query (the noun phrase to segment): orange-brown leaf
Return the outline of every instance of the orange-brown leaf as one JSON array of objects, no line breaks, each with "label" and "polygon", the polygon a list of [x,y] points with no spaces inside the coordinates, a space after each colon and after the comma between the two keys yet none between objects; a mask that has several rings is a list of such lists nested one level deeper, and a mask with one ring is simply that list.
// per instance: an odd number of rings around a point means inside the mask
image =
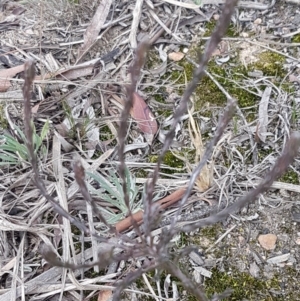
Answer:
[{"label": "orange-brown leaf", "polygon": [[24,65],[25,64],[13,67],[12,67],[8,69],[4,69],[0,70],[0,92],[4,92],[8,90],[11,87],[10,80],[13,77],[17,74],[23,71],[24,71]]},{"label": "orange-brown leaf", "polygon": [[158,129],[158,125],[156,120],[150,109],[144,100],[139,94],[135,92],[134,94],[133,101],[133,106],[131,110],[131,115],[135,120],[137,122],[138,126],[143,133],[146,134],[146,138],[148,143],[151,144],[152,140]]}]

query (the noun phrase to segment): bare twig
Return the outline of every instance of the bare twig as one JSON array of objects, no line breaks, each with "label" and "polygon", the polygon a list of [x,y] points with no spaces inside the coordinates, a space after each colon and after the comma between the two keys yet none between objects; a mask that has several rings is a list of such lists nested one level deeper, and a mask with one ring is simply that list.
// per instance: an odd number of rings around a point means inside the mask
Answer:
[{"label": "bare twig", "polygon": [[139,231],[135,221],[132,217],[132,214],[129,201],[129,196],[127,190],[125,174],[125,161],[124,156],[125,140],[128,126],[127,122],[133,102],[134,93],[139,79],[141,68],[143,67],[148,47],[148,44],[145,42],[140,44],[136,51],[136,56],[129,70],[131,77],[131,84],[127,88],[127,98],[125,102],[124,108],[121,115],[121,119],[119,128],[118,132],[119,148],[118,150],[120,162],[119,167],[120,176],[122,180],[122,187],[124,195],[124,200],[126,205],[128,209],[129,214],[132,219],[132,224],[135,225],[136,230]]},{"label": "bare twig", "polygon": [[243,196],[235,203],[218,213],[207,218],[201,220],[195,223],[190,223],[192,224],[184,226],[181,230],[185,232],[189,232],[204,226],[211,225],[223,220],[230,215],[240,210],[244,207],[250,203],[255,201],[259,195],[267,191],[271,187],[272,183],[284,173],[297,155],[300,144],[300,132],[296,132],[292,134],[283,151],[283,154],[279,157],[271,170],[267,174],[262,182],[254,189],[247,194]]},{"label": "bare twig", "polygon": [[82,231],[86,233],[90,232],[88,228],[83,224],[77,220],[73,217],[66,211],[48,194],[46,189],[39,175],[37,160],[37,157],[34,150],[33,139],[33,129],[31,113],[31,103],[30,105],[31,97],[31,89],[32,85],[35,75],[35,69],[33,61],[25,61],[24,80],[23,92],[24,102],[24,117],[25,135],[27,140],[26,143],[34,175],[34,182],[37,187],[41,192],[44,197],[50,202],[56,212],[67,219]]},{"label": "bare twig", "polygon": [[150,203],[152,198],[152,194],[154,190],[154,187],[158,177],[158,174],[162,160],[173,140],[175,133],[176,126],[179,122],[181,117],[184,115],[187,110],[188,103],[190,98],[192,94],[195,90],[201,78],[203,77],[205,69],[210,57],[220,41],[224,35],[230,23],[231,16],[234,10],[237,0],[227,0],[225,4],[217,26],[212,34],[211,39],[207,42],[205,50],[202,56],[203,57],[199,57],[199,65],[196,69],[192,80],[186,89],[183,95],[179,106],[176,111],[174,115],[174,120],[171,126],[170,130],[166,136],[165,142],[162,148],[161,155],[160,155],[156,166],[154,171],[152,180],[147,183],[146,188],[146,194],[147,202]]}]

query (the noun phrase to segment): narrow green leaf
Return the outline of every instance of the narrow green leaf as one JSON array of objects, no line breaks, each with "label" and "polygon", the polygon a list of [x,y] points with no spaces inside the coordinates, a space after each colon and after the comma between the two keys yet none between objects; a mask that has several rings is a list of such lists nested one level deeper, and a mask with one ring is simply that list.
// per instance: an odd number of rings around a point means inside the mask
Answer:
[{"label": "narrow green leaf", "polygon": [[40,135],[42,142],[48,133],[49,131],[49,121],[48,118],[44,125],[41,132],[41,133]]}]

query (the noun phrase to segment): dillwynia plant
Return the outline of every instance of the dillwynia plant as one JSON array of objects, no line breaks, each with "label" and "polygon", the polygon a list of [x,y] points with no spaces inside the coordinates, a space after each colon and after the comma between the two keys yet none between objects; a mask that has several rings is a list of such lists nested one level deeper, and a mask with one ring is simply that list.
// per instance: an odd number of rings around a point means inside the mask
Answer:
[{"label": "dillwynia plant", "polygon": [[[139,258],[143,258],[143,265],[126,276],[120,281],[115,284],[113,300],[120,300],[120,296],[123,290],[138,279],[141,275],[155,269],[163,270],[177,277],[185,288],[193,294],[198,300],[207,301],[208,299],[204,291],[182,272],[176,264],[171,251],[171,239],[180,232],[189,232],[205,226],[214,224],[225,219],[230,215],[257,199],[260,194],[266,192],[275,180],[283,174],[296,157],[300,143],[300,133],[293,133],[284,148],[282,154],[260,184],[255,188],[221,211],[199,221],[192,223],[180,228],[175,226],[186,203],[201,170],[210,158],[214,148],[222,136],[225,129],[235,113],[236,103],[234,99],[228,99],[228,103],[220,119],[213,138],[208,144],[201,161],[191,174],[190,181],[184,195],[178,203],[178,209],[169,227],[162,230],[159,242],[153,238],[152,230],[157,227],[161,213],[160,207],[153,201],[154,189],[159,173],[161,163],[174,138],[176,126],[187,110],[188,101],[205,72],[205,68],[210,57],[228,28],[237,0],[227,0],[225,4],[217,25],[201,57],[199,55],[198,66],[194,73],[194,77],[184,92],[179,105],[174,115],[174,121],[167,135],[157,164],[154,169],[152,176],[148,181],[142,196],[143,206],[143,223],[142,228],[134,218],[132,204],[132,191],[128,184],[127,171],[124,156],[124,151],[129,115],[133,102],[133,96],[136,91],[141,69],[144,63],[149,44],[141,43],[136,50],[135,57],[130,69],[131,83],[127,88],[127,98],[121,116],[121,120],[118,132],[119,150],[119,174],[122,180],[121,187],[123,200],[134,231],[139,238],[138,240],[128,240],[127,236],[118,233],[115,227],[109,224],[104,214],[98,210],[91,197],[85,179],[85,172],[79,161],[74,162],[74,170],[75,178],[86,201],[90,203],[100,221],[108,226],[112,234],[116,236],[117,243],[92,231],[58,205],[52,197],[48,195],[43,183],[39,176],[36,156],[33,145],[33,132],[31,124],[30,91],[34,76],[34,66],[32,62],[27,62],[25,68],[24,99],[25,133],[27,140],[27,145],[34,176],[34,181],[41,192],[52,205],[55,211],[75,225],[84,233],[96,238],[110,246],[99,258],[102,258],[96,263],[78,265],[58,260],[53,252],[46,250],[42,255],[53,265],[73,269],[89,267],[96,264],[101,268],[107,267],[110,263]],[[214,301],[228,296],[228,291],[214,297]],[[193,249],[188,247],[177,256],[182,256],[187,254]],[[108,192],[110,187],[101,186]],[[103,185],[102,178],[99,183]]]}]

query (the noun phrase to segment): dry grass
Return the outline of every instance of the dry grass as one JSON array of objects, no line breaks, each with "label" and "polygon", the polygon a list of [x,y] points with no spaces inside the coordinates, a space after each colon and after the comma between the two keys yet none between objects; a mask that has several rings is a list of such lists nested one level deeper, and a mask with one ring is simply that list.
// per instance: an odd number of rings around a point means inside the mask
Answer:
[{"label": "dry grass", "polygon": [[[37,1],[28,3],[21,30],[8,42],[9,33],[2,33],[5,43],[26,59],[23,78],[15,80],[14,85],[22,84],[23,103],[14,104],[5,103],[4,110],[10,132],[1,142],[5,146],[10,136],[16,143],[5,149],[6,161],[1,170],[0,185],[1,214],[0,218],[2,266],[1,271],[5,288],[1,290],[0,300],[23,300],[30,295],[30,300],[44,300],[57,297],[61,300],[87,300],[96,295],[106,301],[113,291],[113,300],[120,300],[122,292],[127,292],[130,300],[135,294],[148,295],[157,300],[167,297],[168,288],[162,293],[158,280],[154,289],[147,276],[151,272],[166,272],[178,278],[183,286],[200,300],[208,300],[204,290],[200,288],[173,263],[198,249],[190,245],[174,254],[174,239],[183,233],[189,233],[224,220],[253,202],[272,187],[284,187],[281,182],[275,182],[288,168],[297,156],[300,136],[291,130],[292,107],[287,105],[287,93],[266,77],[255,82],[250,79],[234,83],[257,93],[269,106],[260,105],[261,111],[252,124],[247,121],[247,108],[241,108],[220,82],[222,78],[205,71],[206,66],[229,25],[236,1],[227,1],[218,24],[198,61],[191,81],[174,107],[175,111],[169,118],[160,118],[160,133],[153,133],[152,142],[141,140],[142,135],[137,121],[132,119],[131,110],[137,89],[143,98],[165,86],[174,93],[174,79],[163,76],[167,73],[166,61],[149,72],[145,72],[146,55],[154,46],[141,42],[132,54],[120,29],[113,31],[109,26],[102,44],[95,41],[88,48],[91,53],[104,53],[105,45],[122,49],[115,65],[104,64],[104,70],[90,78],[84,73],[94,71],[95,58],[89,57],[84,63],[76,61],[78,48],[71,41],[57,40],[52,47],[41,39],[51,22],[56,22],[62,37],[69,32],[65,23],[84,17],[96,4],[92,1],[86,1],[77,6],[65,1]],[[219,110],[213,108],[209,123],[209,131],[204,139],[197,112],[190,102],[199,82],[205,75],[209,75],[228,100],[227,106]],[[267,129],[279,124],[283,133],[275,136],[276,147],[262,159],[258,157],[261,143],[269,144]],[[18,40],[23,33],[36,37],[37,52],[24,52]],[[183,168],[169,166],[165,160],[172,150],[174,154],[171,160],[183,161]],[[150,42],[156,43],[163,31],[157,26],[152,26]],[[142,276],[151,294],[135,289],[135,283]],[[275,91],[267,101],[260,91],[266,85]],[[54,56],[47,56],[43,49],[58,46],[57,52]],[[80,37],[87,28],[86,24],[71,34]],[[117,18],[128,18],[116,3]],[[193,150],[193,159],[177,150]],[[213,300],[225,298],[231,293],[228,289]],[[36,88],[39,102],[33,105],[32,97]],[[55,69],[49,62],[60,63],[60,69]],[[299,191],[296,185],[284,189]],[[277,113],[279,99],[284,101]],[[180,43],[180,37],[173,34],[173,38]],[[62,67],[60,55],[67,64]],[[129,42],[134,44],[134,37],[129,36]],[[218,246],[219,240],[207,250]],[[239,116],[238,121],[232,121],[233,116]],[[19,85],[11,88],[20,92]],[[150,86],[152,90],[138,90]],[[165,55],[160,48],[161,59]],[[269,120],[261,118],[268,114]],[[174,299],[177,293],[173,286]],[[150,159],[144,163],[142,157]],[[114,16],[109,15],[111,24]],[[35,13],[29,19],[30,11]],[[252,188],[249,192],[245,185]],[[111,44],[107,38],[111,35]],[[48,21],[43,22],[41,16]],[[170,190],[176,191],[169,195]]]}]

